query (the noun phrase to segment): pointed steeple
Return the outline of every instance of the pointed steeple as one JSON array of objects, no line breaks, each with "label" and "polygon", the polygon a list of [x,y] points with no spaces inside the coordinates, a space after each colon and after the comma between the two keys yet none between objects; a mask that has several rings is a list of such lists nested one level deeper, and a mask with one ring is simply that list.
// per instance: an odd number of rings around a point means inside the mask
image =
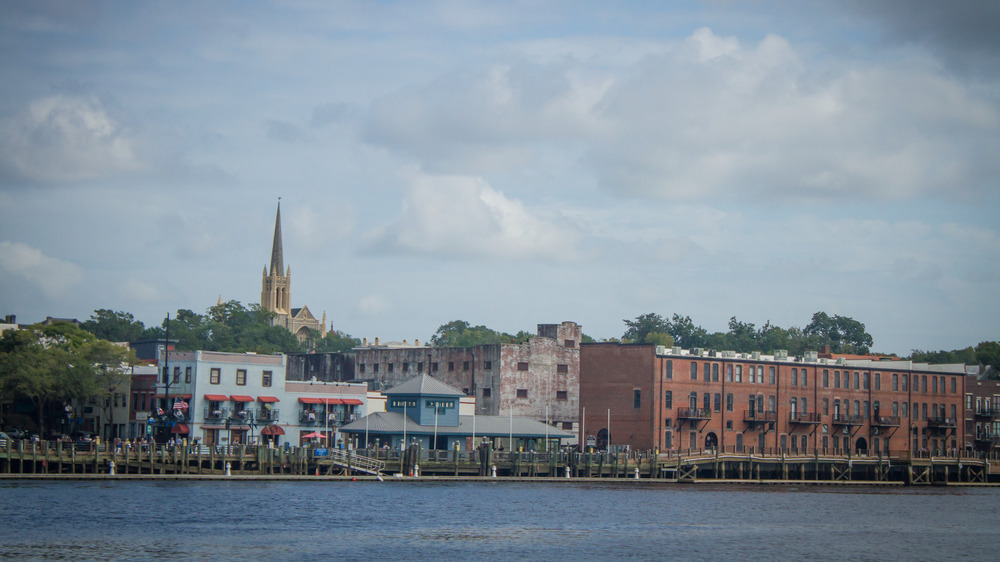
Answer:
[{"label": "pointed steeple", "polygon": [[280,210],[280,198],[279,201],[276,216],[271,258],[270,265],[270,275],[281,275],[283,268],[283,257],[281,231]]}]

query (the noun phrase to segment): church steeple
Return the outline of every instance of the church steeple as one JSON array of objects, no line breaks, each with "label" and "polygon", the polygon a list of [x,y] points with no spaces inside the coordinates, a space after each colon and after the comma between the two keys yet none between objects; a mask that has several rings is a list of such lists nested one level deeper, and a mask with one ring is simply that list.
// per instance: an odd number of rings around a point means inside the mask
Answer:
[{"label": "church steeple", "polygon": [[277,207],[270,265],[270,275],[282,275],[283,271],[283,257],[281,231],[280,208],[280,199]]}]

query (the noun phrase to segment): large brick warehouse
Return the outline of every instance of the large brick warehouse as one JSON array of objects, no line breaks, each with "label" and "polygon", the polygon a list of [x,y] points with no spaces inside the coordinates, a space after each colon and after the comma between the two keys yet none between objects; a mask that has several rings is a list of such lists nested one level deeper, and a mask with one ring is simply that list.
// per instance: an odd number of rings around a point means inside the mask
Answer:
[{"label": "large brick warehouse", "polygon": [[780,351],[772,355],[720,352],[613,343],[590,343],[580,346],[581,443],[592,435],[599,449],[607,444],[609,420],[611,445],[662,451],[719,448],[724,451],[853,454],[939,453],[969,448],[975,436],[967,434],[964,407],[967,379],[964,365],[931,365],[900,361],[821,358],[814,351],[802,357],[789,357]]}]

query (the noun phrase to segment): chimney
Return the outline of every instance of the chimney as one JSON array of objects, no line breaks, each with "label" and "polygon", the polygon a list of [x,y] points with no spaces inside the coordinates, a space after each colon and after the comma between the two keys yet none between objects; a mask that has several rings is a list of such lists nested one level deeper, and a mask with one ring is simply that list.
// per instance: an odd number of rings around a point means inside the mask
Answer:
[{"label": "chimney", "polygon": [[368,342],[367,337],[364,337],[362,341],[362,346],[366,347],[368,346]]},{"label": "chimney", "polygon": [[374,341],[374,345],[377,346],[381,345],[380,344],[380,338],[378,337],[376,337]]},{"label": "chimney", "polygon": [[415,339],[414,342],[414,346],[416,347],[420,347],[420,341],[419,339]]}]

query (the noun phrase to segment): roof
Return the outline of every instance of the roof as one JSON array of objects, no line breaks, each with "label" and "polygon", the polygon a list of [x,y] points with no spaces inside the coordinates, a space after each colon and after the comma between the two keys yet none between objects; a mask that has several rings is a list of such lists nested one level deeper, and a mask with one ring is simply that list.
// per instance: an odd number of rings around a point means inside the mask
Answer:
[{"label": "roof", "polygon": [[[511,434],[520,437],[535,437],[566,438],[575,437],[575,433],[559,429],[529,418],[521,417],[491,416],[480,415],[476,416],[459,416],[459,426],[437,426],[437,435],[473,435],[473,424],[475,424],[475,435],[502,437]],[[419,434],[433,434],[435,430],[434,425],[421,425],[403,414],[396,412],[377,412],[343,426],[339,430],[349,433],[361,433],[402,434],[405,427],[406,433]]]},{"label": "roof", "polygon": [[423,395],[446,396],[465,396],[465,393],[425,374],[420,375],[387,390],[382,393],[386,395]]}]

